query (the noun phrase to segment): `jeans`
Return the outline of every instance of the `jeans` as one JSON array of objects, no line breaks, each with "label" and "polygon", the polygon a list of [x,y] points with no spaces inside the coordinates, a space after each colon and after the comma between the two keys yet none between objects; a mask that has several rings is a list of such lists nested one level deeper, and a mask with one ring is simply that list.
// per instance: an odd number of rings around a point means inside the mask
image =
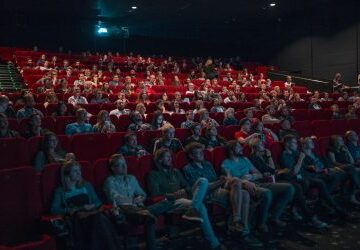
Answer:
[{"label": "jeans", "polygon": [[173,207],[172,212],[177,213],[181,213],[185,210],[191,207],[195,209],[199,214],[200,217],[203,221],[200,226],[203,232],[205,239],[209,241],[212,248],[216,247],[220,244],[214,232],[208,216],[207,210],[203,202],[207,192],[208,186],[208,180],[205,178],[199,178],[194,184],[192,188],[193,197],[192,200],[182,198],[175,200]]},{"label": "jeans", "polygon": [[294,187],[290,184],[284,183],[263,183],[265,184],[261,184],[261,186],[270,190],[273,196],[273,209],[274,207],[273,215],[274,220],[278,220],[282,214],[288,203],[293,199],[295,191]]},{"label": "jeans", "polygon": [[255,192],[255,199],[260,200],[260,204],[257,207],[259,216],[258,219],[257,224],[260,225],[266,224],[268,217],[269,212],[272,202],[272,193],[269,189],[259,186],[257,186]]}]

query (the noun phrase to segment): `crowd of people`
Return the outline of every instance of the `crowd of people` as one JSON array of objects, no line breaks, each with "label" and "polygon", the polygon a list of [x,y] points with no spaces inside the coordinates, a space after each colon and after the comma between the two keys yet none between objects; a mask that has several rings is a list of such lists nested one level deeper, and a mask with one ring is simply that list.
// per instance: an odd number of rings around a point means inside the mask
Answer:
[{"label": "crowd of people", "polygon": [[[42,142],[33,163],[34,168],[40,172],[50,163],[62,163],[61,183],[54,195],[51,213],[69,217],[73,226],[73,242],[75,249],[119,249],[116,233],[117,224],[111,216],[106,216],[102,209],[102,203],[112,204],[112,212],[117,216],[124,215],[128,223],[145,225],[146,240],[148,249],[156,249],[156,222],[159,215],[171,218],[173,214],[181,214],[182,218],[199,225],[211,249],[225,249],[213,229],[213,224],[206,205],[213,204],[223,207],[228,231],[237,235],[253,246],[263,246],[256,233],[267,234],[273,228],[282,229],[288,226],[283,217],[289,216],[297,223],[304,222],[315,229],[324,229],[330,227],[322,216],[324,211],[340,219],[346,219],[348,207],[333,198],[339,187],[349,185],[342,194],[352,206],[360,206],[356,194],[360,187],[359,171],[360,161],[360,148],[357,131],[349,131],[344,135],[332,135],[325,158],[317,155],[313,137],[304,137],[292,127],[295,119],[292,113],[292,103],[308,101],[308,109],[323,109],[322,102],[335,101],[331,108],[331,119],[358,119],[357,111],[360,107],[360,96],[356,90],[350,93],[344,88],[335,88],[339,92],[336,101],[327,93],[307,93],[308,100],[304,100],[294,89],[296,85],[289,75],[282,87],[276,86],[261,73],[255,77],[234,60],[226,61],[209,59],[204,63],[198,58],[192,60],[191,65],[185,60],[178,62],[170,58],[163,60],[160,65],[139,56],[134,60],[126,60],[127,74],[116,66],[111,54],[105,54],[93,68],[83,68],[80,60],[70,66],[68,59],[59,64],[54,56],[49,62],[44,54],[34,64],[31,59],[19,69],[23,72],[32,68],[46,72],[32,91],[24,91],[21,99],[13,104],[4,92],[0,97],[0,138],[43,136]],[[92,185],[82,177],[80,164],[73,153],[64,151],[55,133],[42,127],[43,112],[35,108],[34,94],[46,93],[44,105],[57,104],[57,109],[50,115],[54,119],[61,116],[75,115],[76,121],[67,125],[64,132],[67,135],[90,133],[119,133],[109,117],[115,116],[119,119],[127,114],[131,120],[121,146],[108,160],[109,174],[103,185],[105,200],[100,200]],[[153,154],[154,167],[146,178],[147,187],[141,186],[135,176],[127,172],[126,156],[140,157]],[[175,74],[170,85],[184,88],[185,92],[177,91],[169,99],[169,93],[162,93],[156,101],[151,123],[144,122],[147,116],[146,105],[151,102],[149,96],[153,86],[164,85],[165,79],[163,75],[165,71]],[[112,111],[102,110],[97,114],[96,125],[89,124],[91,114],[81,105],[91,103],[111,103],[109,94],[116,94],[115,107]],[[182,141],[175,137],[175,127],[165,119],[165,114],[185,114],[186,119],[180,124],[181,128],[190,129],[191,135]],[[212,163],[204,158],[204,149],[211,150],[217,147],[225,147],[226,153],[221,164],[221,173],[216,172]],[[159,130],[162,136],[154,138],[149,149],[139,144],[136,131]],[[240,129],[233,136],[231,141],[219,136],[217,128],[221,125],[239,125]],[[9,128],[8,118],[28,119],[28,127],[22,134]],[[253,105],[243,110],[243,119],[236,119],[234,107],[225,108],[224,103],[249,102]],[[182,151],[186,153],[188,163],[181,170],[174,167],[173,156]],[[318,189],[319,207],[310,207],[306,201],[307,195],[312,188]],[[270,150],[271,146],[280,141],[283,146],[278,165]],[[258,97],[247,101],[247,96],[242,90],[245,86],[258,89]],[[135,109],[128,108],[129,96],[135,93],[138,97]],[[348,101],[349,105],[346,115],[340,111],[337,101]],[[210,113],[225,113],[222,124],[210,117]],[[145,71],[144,81],[137,82],[133,79],[141,69]],[[195,102],[195,108],[182,109],[181,104],[185,102]],[[279,123],[280,129],[277,134],[266,126]],[[58,100],[57,93],[70,94],[68,100]],[[175,75],[181,72],[188,73],[188,77],[182,81]],[[77,71],[78,77],[72,84],[67,80]],[[265,114],[259,119],[254,117],[254,113],[261,110]],[[221,76],[228,84],[222,87],[218,81]],[[104,76],[103,68],[112,73],[112,77]],[[154,198],[155,202],[150,205],[145,201],[149,198]],[[256,209],[256,218],[251,217],[252,207]],[[198,86],[191,82],[200,79],[203,83]],[[66,103],[73,105],[73,110],[68,110]],[[59,77],[61,72],[65,72],[64,78]]]}]

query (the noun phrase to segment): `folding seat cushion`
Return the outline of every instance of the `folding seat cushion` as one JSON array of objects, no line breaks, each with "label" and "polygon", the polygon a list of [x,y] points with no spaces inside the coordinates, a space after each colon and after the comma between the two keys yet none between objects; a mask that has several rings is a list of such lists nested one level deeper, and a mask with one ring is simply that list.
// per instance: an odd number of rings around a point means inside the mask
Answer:
[{"label": "folding seat cushion", "polygon": [[94,161],[101,158],[110,156],[112,152],[111,153],[108,144],[108,134],[77,134],[73,136],[71,142],[72,148],[77,160]]},{"label": "folding seat cushion", "polygon": [[[40,184],[41,188],[41,199],[43,206],[43,213],[49,213],[51,206],[55,189],[61,185],[61,170],[62,164],[49,164],[44,167],[41,176]],[[93,171],[92,165],[88,162],[84,161],[79,161],[83,178],[85,180],[92,183],[94,182]]]},{"label": "folding seat cushion", "polygon": [[3,169],[12,168],[29,164],[29,158],[27,148],[27,142],[25,139],[21,138],[6,138],[4,139],[0,139],[0,169]]},{"label": "folding seat cushion", "polygon": [[40,190],[39,190],[35,171],[30,167],[22,167],[17,169],[5,170],[0,170],[0,245],[0,249],[55,249],[55,243],[50,237],[38,235],[39,229],[37,222],[40,217],[41,207]]},{"label": "folding seat cushion", "polygon": [[310,121],[296,121],[292,124],[292,128],[296,130],[299,134],[301,138],[302,137],[311,136],[312,135],[312,131],[310,125],[311,124]]},{"label": "folding seat cushion", "polygon": [[73,116],[59,116],[61,117],[57,117],[55,122],[56,124],[56,133],[59,134],[65,134],[65,129],[67,125],[76,121],[75,117]]},{"label": "folding seat cushion", "polygon": [[330,120],[315,120],[311,122],[311,128],[313,135],[320,137],[321,136],[327,136],[331,134],[330,127]]},{"label": "folding seat cushion", "polygon": [[113,124],[116,126],[116,130],[119,132],[127,131],[128,126],[132,123],[132,122],[129,115],[121,115],[121,116],[117,123]]},{"label": "folding seat cushion", "polygon": [[308,114],[307,109],[294,109],[296,110],[292,110],[291,113],[293,116],[296,122],[297,121],[301,121],[308,120],[309,118]]},{"label": "folding seat cushion", "polygon": [[168,122],[169,121],[175,128],[180,128],[182,122],[186,120],[186,115],[184,114],[177,114],[173,113],[169,118]]}]

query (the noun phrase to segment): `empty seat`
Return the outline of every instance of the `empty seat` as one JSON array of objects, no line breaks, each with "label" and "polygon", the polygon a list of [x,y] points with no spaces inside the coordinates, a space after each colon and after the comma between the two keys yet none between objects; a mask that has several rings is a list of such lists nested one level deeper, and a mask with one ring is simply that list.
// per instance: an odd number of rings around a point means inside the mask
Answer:
[{"label": "empty seat", "polygon": [[6,138],[4,139],[0,139],[0,169],[12,168],[25,165],[28,165],[29,161],[28,157],[27,142],[25,139],[21,138]]}]

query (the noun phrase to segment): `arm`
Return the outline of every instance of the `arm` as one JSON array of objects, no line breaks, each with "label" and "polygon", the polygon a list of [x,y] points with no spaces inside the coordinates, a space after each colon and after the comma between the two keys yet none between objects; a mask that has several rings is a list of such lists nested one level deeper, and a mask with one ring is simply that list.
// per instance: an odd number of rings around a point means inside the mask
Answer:
[{"label": "arm", "polygon": [[104,186],[103,188],[107,198],[107,201],[112,204],[113,204],[115,200],[117,204],[132,203],[132,198],[134,197],[128,197],[119,193],[113,180],[111,176],[105,180]]},{"label": "arm", "polygon": [[249,144],[250,140],[259,135],[258,133],[254,133],[245,138],[243,137],[239,137],[238,140],[241,144]]},{"label": "arm", "polygon": [[42,171],[44,167],[44,166],[46,163],[45,159],[45,155],[43,151],[38,151],[35,158],[34,165],[34,169],[38,172]]},{"label": "arm", "polygon": [[70,209],[65,207],[62,201],[62,196],[63,192],[61,188],[57,188],[55,191],[55,192],[51,207],[51,214],[58,215],[65,215],[69,213],[70,211]]},{"label": "arm", "polygon": [[155,172],[151,171],[148,178],[148,189],[151,197],[152,196],[156,196],[165,195],[165,193],[160,190],[160,181],[157,177]]},{"label": "arm", "polygon": [[297,161],[294,167],[293,168],[293,174],[296,175],[298,174],[300,170],[303,163],[304,157],[305,159],[305,154],[302,152],[301,152]]},{"label": "arm", "polygon": [[342,149],[346,154],[346,157],[350,164],[355,164],[354,158],[352,156],[350,152],[346,146],[344,145]]},{"label": "arm", "polygon": [[335,154],[332,152],[328,152],[328,157],[330,161],[334,166],[339,166],[344,164],[339,163],[336,161]]}]

